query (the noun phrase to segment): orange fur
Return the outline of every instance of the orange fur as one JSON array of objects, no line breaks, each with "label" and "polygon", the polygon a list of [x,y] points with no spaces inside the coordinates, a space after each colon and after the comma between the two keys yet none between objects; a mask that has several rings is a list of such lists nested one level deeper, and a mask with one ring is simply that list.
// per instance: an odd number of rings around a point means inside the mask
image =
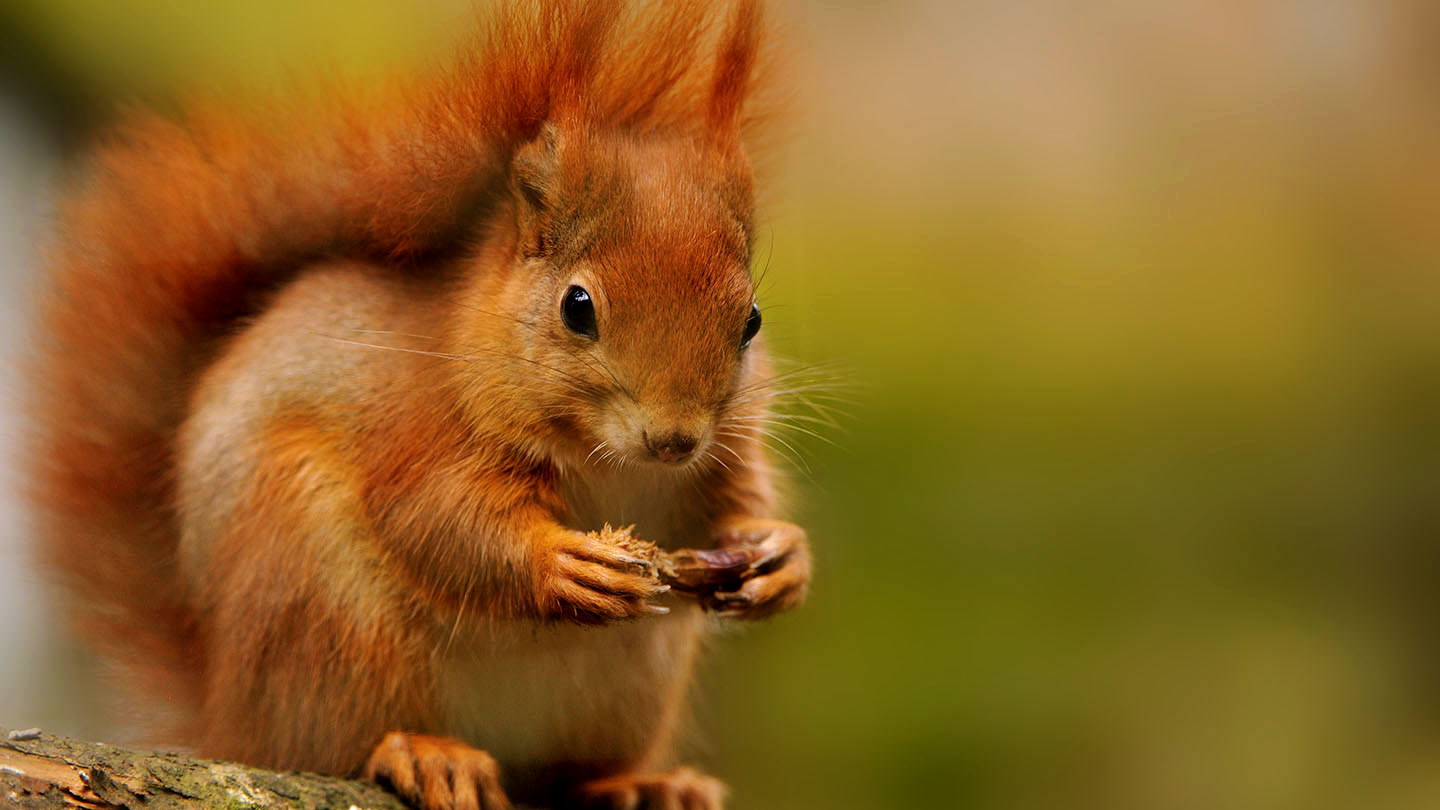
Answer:
[{"label": "orange fur", "polygon": [[[77,614],[100,646],[175,707],[179,738],[206,753],[276,766],[355,774],[387,731],[450,735],[464,742],[390,737],[381,772],[401,779],[396,752],[491,745],[518,796],[546,796],[582,778],[613,779],[665,765],[704,620],[614,549],[579,533],[606,523],[637,522],[642,536],[670,547],[730,542],[773,508],[772,484],[760,440],[770,390],[762,343],[740,346],[754,291],[747,271],[753,239],[752,137],[765,38],[756,2],[741,0],[720,11],[695,0],[639,8],[620,0],[506,4],[452,69],[382,96],[259,117],[198,104],[181,122],[137,116],[97,153],[89,179],[70,196],[53,256],[34,381],[32,475],[45,559],[75,589]],[[704,603],[752,618],[797,604],[809,571],[803,531],[775,530],[766,569],[742,593]],[[573,284],[590,290],[601,331],[593,340],[563,326],[559,303]],[[679,466],[650,459],[652,435],[692,437],[695,456]],[[494,782],[415,790],[421,804],[443,806],[437,796],[494,795]]]}]

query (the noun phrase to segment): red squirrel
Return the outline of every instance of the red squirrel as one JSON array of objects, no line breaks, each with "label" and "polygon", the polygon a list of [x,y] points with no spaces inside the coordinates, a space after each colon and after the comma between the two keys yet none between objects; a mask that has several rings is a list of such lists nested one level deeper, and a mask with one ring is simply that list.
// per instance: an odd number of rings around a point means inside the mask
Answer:
[{"label": "red squirrel", "polygon": [[[30,456],[43,556],[74,590],[77,618],[96,644],[163,705],[176,742],[205,757],[376,779],[422,810],[509,808],[511,802],[662,808],[721,808],[722,784],[671,760],[696,657],[708,627],[726,619],[757,619],[799,606],[807,592],[811,557],[801,528],[774,518],[775,485],[762,436],[777,378],[766,358],[750,268],[755,241],[752,151],[769,48],[758,3],[682,0],[637,8],[620,0],[512,1],[503,4],[451,69],[377,93],[243,111],[196,102],[175,117],[135,114],[99,147],[84,179],[65,200],[41,309],[31,411],[36,429]],[[669,550],[744,550],[749,577],[684,597],[625,547],[593,532],[608,522]]]}]

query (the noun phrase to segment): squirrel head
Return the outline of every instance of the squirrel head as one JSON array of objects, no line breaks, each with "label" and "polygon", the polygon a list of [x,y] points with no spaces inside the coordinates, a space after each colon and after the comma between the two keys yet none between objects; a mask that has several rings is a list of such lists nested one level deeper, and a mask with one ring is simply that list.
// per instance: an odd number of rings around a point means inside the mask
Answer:
[{"label": "squirrel head", "polygon": [[[500,293],[508,318],[494,319],[487,331],[501,340],[491,351],[517,356],[503,371],[519,379],[511,390],[567,440],[549,453],[570,463],[627,462],[683,466],[704,458],[728,416],[736,415],[746,382],[763,364],[757,338],[761,319],[750,274],[753,206],[751,172],[740,149],[706,138],[592,132],[549,125],[515,156],[510,182],[513,247]],[[500,304],[493,302],[476,307],[490,313]]]}]

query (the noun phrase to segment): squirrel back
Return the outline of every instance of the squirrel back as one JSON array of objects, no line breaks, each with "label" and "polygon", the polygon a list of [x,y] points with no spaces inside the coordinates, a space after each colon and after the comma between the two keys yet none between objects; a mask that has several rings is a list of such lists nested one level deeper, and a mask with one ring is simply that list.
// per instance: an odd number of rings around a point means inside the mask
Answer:
[{"label": "squirrel back", "polygon": [[761,76],[761,29],[756,2],[742,0],[719,10],[700,0],[678,0],[650,10],[618,0],[561,0],[543,3],[505,2],[452,68],[377,95],[248,111],[194,104],[178,121],[145,114],[131,118],[99,147],[84,179],[63,203],[60,234],[50,255],[35,358],[29,372],[33,437],[28,456],[41,556],[72,593],[78,623],[99,648],[180,709],[194,704],[205,667],[198,624],[177,571],[175,438],[196,380],[229,334],[264,307],[267,297],[311,263],[334,258],[362,259],[407,275],[430,260],[458,253],[510,182],[515,153],[556,121],[572,128],[664,132],[716,138],[750,138],[761,117],[746,99]]}]

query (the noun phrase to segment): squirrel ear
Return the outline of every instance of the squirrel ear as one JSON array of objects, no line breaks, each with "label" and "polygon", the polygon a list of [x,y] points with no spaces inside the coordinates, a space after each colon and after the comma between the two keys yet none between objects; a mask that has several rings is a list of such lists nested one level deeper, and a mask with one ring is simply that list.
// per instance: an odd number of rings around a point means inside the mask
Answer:
[{"label": "squirrel ear", "polygon": [[562,139],[558,128],[552,123],[545,123],[536,138],[518,150],[512,163],[511,176],[517,203],[517,222],[524,251],[529,256],[544,256],[552,249],[547,236],[549,216],[555,204],[555,183],[559,165],[559,154]]},{"label": "squirrel ear", "polygon": [[742,110],[759,57],[764,28],[761,10],[757,0],[741,0],[734,9],[721,41],[712,78],[707,115],[707,123],[712,136],[724,140],[738,137]]},{"label": "squirrel ear", "polygon": [[516,190],[527,204],[538,211],[546,209],[554,177],[558,168],[561,135],[554,123],[545,123],[537,137],[517,151],[512,167],[512,174]]}]

